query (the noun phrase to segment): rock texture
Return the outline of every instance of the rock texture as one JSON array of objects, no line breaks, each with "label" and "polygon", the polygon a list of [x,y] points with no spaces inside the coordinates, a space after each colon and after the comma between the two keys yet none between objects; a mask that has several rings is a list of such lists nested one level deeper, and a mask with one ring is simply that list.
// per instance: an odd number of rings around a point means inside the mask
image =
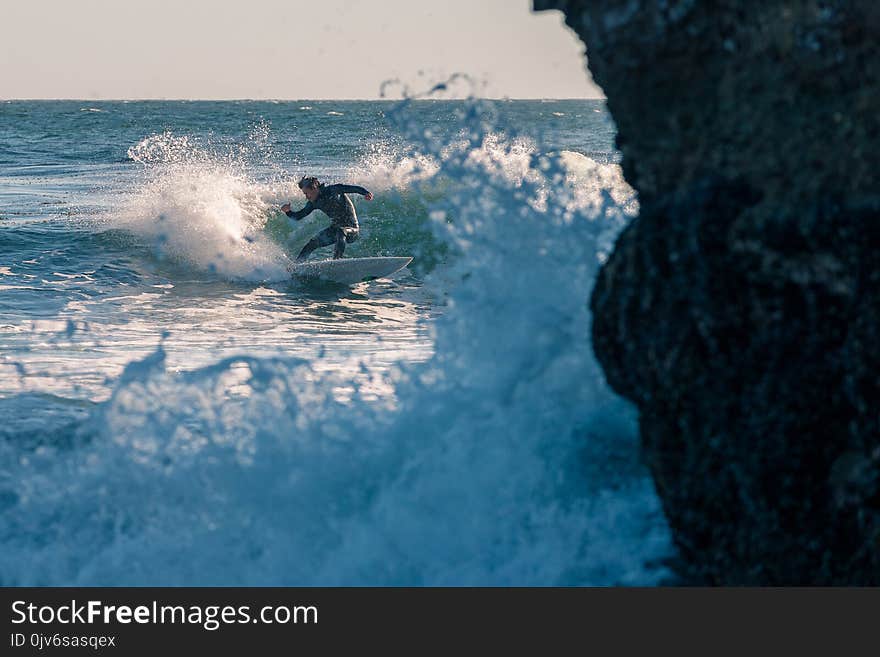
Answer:
[{"label": "rock texture", "polygon": [[880,162],[880,2],[866,0],[535,0],[535,9],[560,9],[586,45],[590,68],[616,121],[625,177],[639,192],[642,213],[623,233],[600,274],[592,296],[594,348],[612,386],[639,406],[643,448],[690,581],[720,584],[880,584]]}]

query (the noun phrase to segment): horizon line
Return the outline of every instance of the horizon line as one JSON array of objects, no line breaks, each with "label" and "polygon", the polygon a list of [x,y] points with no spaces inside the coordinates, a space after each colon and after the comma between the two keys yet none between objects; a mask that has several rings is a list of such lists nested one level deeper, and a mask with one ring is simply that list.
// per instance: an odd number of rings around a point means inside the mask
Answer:
[{"label": "horizon line", "polygon": [[156,101],[175,102],[242,102],[326,102],[330,101],[389,102],[395,102],[401,100],[408,100],[421,101],[425,100],[440,101],[458,101],[471,99],[508,101],[521,100],[607,100],[606,96],[576,97],[520,97],[498,96],[472,96],[461,98],[432,98],[428,97],[408,98],[244,98],[196,98],[162,97],[125,98],[39,97],[20,97],[0,98],[0,102],[27,101],[67,101],[90,102],[152,102]]}]

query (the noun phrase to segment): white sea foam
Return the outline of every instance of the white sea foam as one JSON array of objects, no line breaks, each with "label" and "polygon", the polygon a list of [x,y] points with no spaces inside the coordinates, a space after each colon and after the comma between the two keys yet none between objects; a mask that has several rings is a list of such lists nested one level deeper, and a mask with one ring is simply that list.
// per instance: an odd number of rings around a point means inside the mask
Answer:
[{"label": "white sea foam", "polygon": [[225,164],[216,162],[177,160],[181,156],[174,146],[170,148],[174,160],[146,173],[146,181],[122,200],[113,216],[114,224],[151,241],[158,254],[228,278],[247,280],[281,280],[286,276],[285,267],[290,261],[283,250],[262,232],[268,211],[267,190]]}]

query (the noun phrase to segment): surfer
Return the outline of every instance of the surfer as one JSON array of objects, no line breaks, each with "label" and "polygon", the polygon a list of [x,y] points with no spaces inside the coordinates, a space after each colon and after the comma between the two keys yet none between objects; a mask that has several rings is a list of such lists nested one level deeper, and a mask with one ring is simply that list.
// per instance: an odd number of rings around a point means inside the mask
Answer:
[{"label": "surfer", "polygon": [[359,237],[359,227],[354,205],[346,194],[359,194],[369,201],[373,199],[373,194],[360,186],[340,184],[324,185],[313,175],[301,179],[298,185],[309,202],[299,211],[291,211],[290,203],[285,204],[280,208],[289,217],[298,221],[317,209],[322,211],[331,219],[331,225],[309,241],[296,258],[297,262],[304,261],[314,249],[335,244],[333,259],[343,258],[346,243],[354,242]]}]

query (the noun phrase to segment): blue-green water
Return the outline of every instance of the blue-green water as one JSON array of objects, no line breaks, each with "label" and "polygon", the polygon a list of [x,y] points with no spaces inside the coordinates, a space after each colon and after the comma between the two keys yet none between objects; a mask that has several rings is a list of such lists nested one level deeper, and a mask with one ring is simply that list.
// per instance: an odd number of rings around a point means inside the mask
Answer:
[{"label": "blue-green water", "polygon": [[[337,101],[255,102],[0,101],[0,364],[0,582],[7,584],[570,584],[651,583],[665,574],[654,562],[668,553],[668,539],[650,483],[637,463],[633,413],[608,391],[591,353],[586,302],[598,262],[637,205],[617,166],[613,126],[601,101],[510,101],[491,103],[427,100],[410,103]],[[355,198],[362,234],[345,255],[413,255],[412,267],[388,279],[344,288],[290,280],[285,268],[322,217],[292,227],[277,207],[305,203],[294,182],[303,174],[365,186],[376,195],[372,203]]]}]

